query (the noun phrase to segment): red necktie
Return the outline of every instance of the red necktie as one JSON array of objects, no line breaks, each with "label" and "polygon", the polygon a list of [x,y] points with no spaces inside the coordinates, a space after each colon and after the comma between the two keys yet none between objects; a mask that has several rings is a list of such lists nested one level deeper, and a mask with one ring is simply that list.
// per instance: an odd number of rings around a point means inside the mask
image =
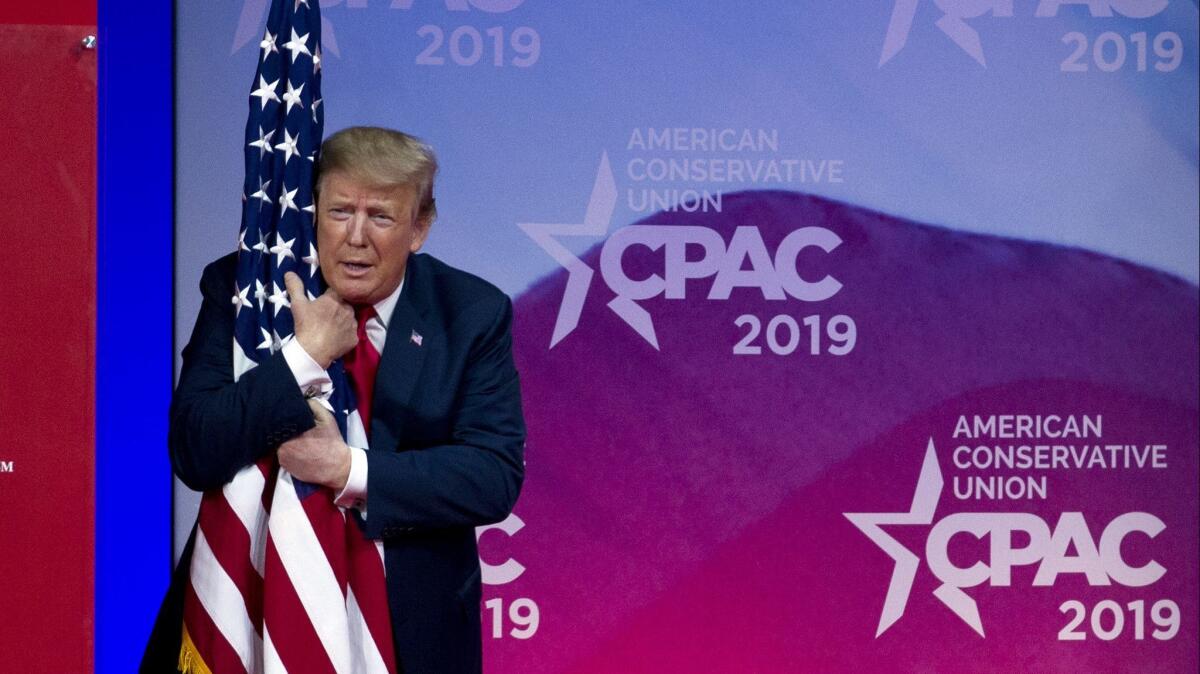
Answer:
[{"label": "red necktie", "polygon": [[343,358],[345,368],[351,379],[356,394],[358,411],[368,438],[370,437],[370,420],[376,372],[380,361],[380,354],[368,338],[366,327],[367,321],[377,315],[373,307],[368,305],[355,308],[357,323],[357,344],[354,350],[346,354]]}]

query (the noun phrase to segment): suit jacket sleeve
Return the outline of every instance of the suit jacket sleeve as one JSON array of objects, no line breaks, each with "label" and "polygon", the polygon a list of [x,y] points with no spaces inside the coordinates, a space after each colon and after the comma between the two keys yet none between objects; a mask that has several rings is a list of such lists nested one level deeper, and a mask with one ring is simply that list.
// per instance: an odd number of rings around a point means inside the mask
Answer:
[{"label": "suit jacket sleeve", "polygon": [[368,477],[366,534],[371,537],[397,535],[413,529],[481,525],[501,521],[511,512],[523,482],[525,426],[522,413],[518,375],[513,362],[511,333],[512,311],[511,301],[500,293],[498,301],[478,301],[457,318],[481,326],[472,338],[455,398],[449,443],[405,451],[368,451]]},{"label": "suit jacket sleeve", "polygon": [[221,487],[241,469],[274,450],[281,442],[314,426],[313,417],[282,354],[278,352],[234,381],[233,374],[233,342],[235,307],[231,302],[236,268],[236,256],[228,256],[207,266],[201,280],[202,306],[189,342],[183,352],[183,364],[178,385],[171,403],[168,441],[173,471],[191,490],[204,491]]}]

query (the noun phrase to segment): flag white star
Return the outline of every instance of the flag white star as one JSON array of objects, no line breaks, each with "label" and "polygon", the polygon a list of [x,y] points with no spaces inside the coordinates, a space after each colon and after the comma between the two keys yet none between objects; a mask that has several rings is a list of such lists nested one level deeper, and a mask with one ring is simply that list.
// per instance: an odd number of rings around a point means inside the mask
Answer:
[{"label": "flag white star", "polygon": [[314,68],[314,74],[321,70],[321,51],[320,44],[318,44],[315,49],[312,55],[313,64]]},{"label": "flag white star", "polygon": [[269,54],[278,52],[278,48],[276,44],[276,36],[271,34],[268,28],[263,40],[259,43],[262,50],[261,60],[265,61]]},{"label": "flag white star", "polygon": [[244,251],[248,252],[251,250],[246,245],[245,240],[245,236],[247,231],[244,227],[239,233],[238,244],[238,251]]},{"label": "flag white star", "polygon": [[249,142],[249,146],[258,147],[260,151],[260,160],[267,153],[273,152],[271,143],[275,130],[264,133],[263,129],[260,124],[258,128],[259,132],[259,139]]},{"label": "flag white star", "polygon": [[271,334],[264,328],[259,327],[263,337],[263,341],[257,345],[256,349],[267,349],[273,353],[274,351],[274,345]]},{"label": "flag white star", "polygon": [[298,35],[293,27],[291,33],[291,39],[282,46],[291,52],[291,57],[293,64],[301,53],[311,57],[312,55],[306,44],[307,39],[309,34],[307,33],[302,36]]},{"label": "flag white star", "polygon": [[264,76],[260,75],[258,89],[252,91],[251,96],[260,98],[261,105],[261,109],[265,109],[269,99],[277,102],[281,101],[276,91],[279,80],[267,83]]},{"label": "flag white star", "polygon": [[265,288],[260,279],[256,279],[254,297],[255,298],[257,307],[262,307],[266,299],[267,295]]},{"label": "flag white star", "polygon": [[322,98],[316,98],[312,104],[312,115],[314,124],[318,123],[318,110],[323,100]]},{"label": "flag white star", "polygon": [[287,90],[282,97],[286,104],[286,109],[285,114],[289,113],[294,105],[299,105],[303,110],[303,104],[301,98],[301,94],[304,87],[304,82],[297,88],[293,88],[290,80],[286,82]]},{"label": "flag white star", "polygon": [[250,302],[248,295],[250,288],[249,284],[232,297],[232,303],[236,306],[235,314],[235,318],[239,315],[242,307],[249,304]]},{"label": "flag white star", "polygon": [[273,340],[273,352],[280,349],[294,338],[294,335],[290,333],[287,335],[281,338],[277,331],[272,330]]},{"label": "flag white star", "polygon": [[274,306],[274,315],[277,316],[280,310],[286,307],[290,308],[290,302],[287,295],[286,289],[280,288],[277,284],[273,282],[272,287],[275,291],[268,297],[268,301]]},{"label": "flag white star", "polygon": [[285,166],[292,156],[296,156],[300,154],[298,147],[299,136],[293,138],[285,127],[285,138],[283,142],[275,146],[275,149],[284,151],[285,156],[284,163]]},{"label": "flag white star", "polygon": [[294,255],[291,249],[295,239],[282,240],[282,236],[276,231],[276,244],[270,248],[270,252],[277,256],[276,265],[278,266],[285,257],[294,259]]},{"label": "flag white star", "polygon": [[299,189],[297,188],[290,191],[282,190],[279,200],[280,208],[280,217],[286,214],[286,210],[298,210],[297,204],[295,203],[294,198]]},{"label": "flag white star", "polygon": [[258,233],[258,241],[253,247],[253,249],[261,252],[266,251],[267,247],[266,245],[265,238],[261,229]]},{"label": "flag white star", "polygon": [[271,181],[263,181],[260,176],[258,179],[259,183],[259,189],[250,196],[260,200],[259,211],[265,203],[272,201],[270,195],[266,193]]},{"label": "flag white star", "polygon": [[319,267],[319,260],[314,246],[310,241],[309,246],[309,253],[301,259],[302,261],[310,265],[310,277],[315,276],[316,272]]}]

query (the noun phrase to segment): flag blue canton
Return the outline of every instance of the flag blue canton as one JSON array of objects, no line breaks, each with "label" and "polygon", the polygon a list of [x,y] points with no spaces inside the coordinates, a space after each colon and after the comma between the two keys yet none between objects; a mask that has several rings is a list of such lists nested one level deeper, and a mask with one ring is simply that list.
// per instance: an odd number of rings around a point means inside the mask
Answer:
[{"label": "flag blue canton", "polygon": [[[259,61],[250,95],[245,138],[245,175],[241,226],[238,241],[237,289],[232,301],[236,308],[235,352],[251,362],[235,368],[239,373],[270,358],[294,337],[294,325],[283,275],[290,271],[299,275],[311,300],[324,291],[317,258],[315,230],[314,173],[323,133],[324,113],[320,90],[321,62],[319,9],[309,7],[309,0],[297,0],[293,3],[273,3],[259,50]],[[331,402],[340,428],[345,435],[347,411],[355,408],[352,392],[339,360],[328,369],[334,387]],[[312,490],[296,481],[302,497]]]}]

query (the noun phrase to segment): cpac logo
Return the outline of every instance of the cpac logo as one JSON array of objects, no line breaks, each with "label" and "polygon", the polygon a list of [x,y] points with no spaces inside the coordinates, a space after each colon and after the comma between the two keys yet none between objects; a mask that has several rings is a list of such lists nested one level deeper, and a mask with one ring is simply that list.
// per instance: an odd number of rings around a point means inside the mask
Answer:
[{"label": "cpac logo", "polygon": [[[1152,560],[1140,567],[1130,567],[1122,556],[1121,545],[1127,536],[1136,532],[1154,539],[1166,526],[1157,516],[1142,512],[1129,512],[1116,517],[1104,528],[1098,547],[1081,512],[1064,512],[1052,531],[1041,517],[1027,513],[954,513],[933,524],[927,539],[925,553],[928,566],[941,584],[932,594],[982,637],[984,630],[976,602],[962,590],[988,582],[992,586],[1011,586],[1011,570],[1015,566],[1038,564],[1033,586],[1052,587],[1060,574],[1082,574],[1091,586],[1108,586],[1114,582],[1130,588],[1151,585],[1163,576],[1167,569]],[[910,510],[906,513],[844,513],[849,520],[896,562],[875,636],[880,635],[902,617],[921,560],[882,529],[881,525],[931,525],[944,482],[931,438],[926,453]],[[948,549],[951,539],[965,533],[978,539],[989,538],[989,559],[964,568],[956,565],[949,559]],[[1012,533],[1021,532],[1030,538],[1027,546],[1013,547]],[[1072,545],[1076,554],[1069,556]]]},{"label": "cpac logo", "polygon": [[[636,302],[663,295],[667,299],[686,299],[687,280],[714,277],[706,299],[727,300],[735,287],[757,288],[767,300],[784,300],[788,297],[814,303],[833,297],[843,285],[829,274],[814,282],[801,277],[795,265],[800,251],[814,247],[829,254],[843,242],[833,231],[820,227],[804,227],[789,233],[779,245],[772,259],[756,227],[738,227],[727,244],[716,230],[695,226],[630,225],[616,231],[602,246],[600,264],[601,276],[616,296],[607,306],[656,350],[660,348],[651,315]],[[551,349],[576,328],[595,272],[555,238],[565,236],[602,238],[607,234],[616,201],[616,186],[606,153],[603,154],[583,223],[572,224],[522,223],[518,226],[570,273],[550,344]],[[654,273],[643,279],[630,279],[622,265],[625,252],[637,245],[653,251],[663,250],[664,274]],[[703,256],[696,260],[687,259],[689,246],[703,249]]]},{"label": "cpac logo", "polygon": [[[523,4],[525,0],[424,0],[372,0],[377,7],[387,1],[389,10],[410,10],[416,3],[428,5],[443,4],[447,11],[464,12],[474,9],[493,14],[510,12]],[[236,31],[231,53],[237,51],[259,35],[266,18],[266,13],[271,0],[243,0],[243,6]],[[323,15],[322,20],[323,43],[326,49],[335,55],[339,53],[332,23]],[[319,5],[322,10],[344,4],[347,8],[354,9],[368,8],[368,0],[320,0]],[[307,4],[311,0],[296,0],[296,5]]]},{"label": "cpac logo", "polygon": [[[977,18],[989,12],[995,17],[1013,17],[1014,0],[933,0],[943,15],[934,23],[943,33],[981,65],[986,66],[982,45],[978,32],[967,24],[965,20]],[[1115,13],[1130,18],[1142,19],[1157,15],[1167,7],[1169,0],[1039,0],[1034,17],[1055,17],[1062,5],[1086,5],[1092,17],[1111,17]],[[896,0],[886,34],[879,62],[880,67],[902,50],[907,41],[920,0]]]}]

